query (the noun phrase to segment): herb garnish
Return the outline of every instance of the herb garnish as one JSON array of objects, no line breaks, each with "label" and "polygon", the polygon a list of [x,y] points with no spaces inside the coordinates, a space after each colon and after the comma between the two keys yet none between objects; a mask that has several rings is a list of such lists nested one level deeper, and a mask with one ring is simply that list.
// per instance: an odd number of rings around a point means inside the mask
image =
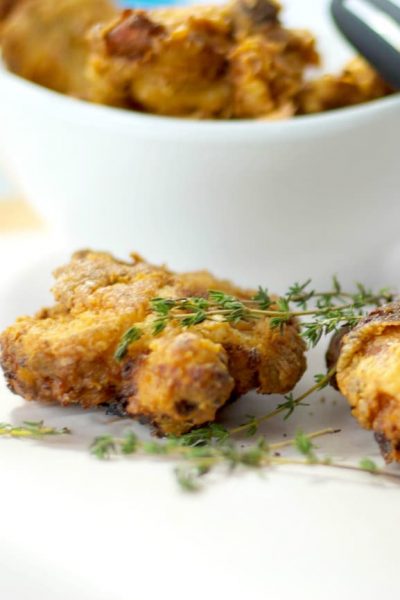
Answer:
[{"label": "herb garnish", "polygon": [[378,306],[393,300],[393,295],[387,288],[375,293],[358,283],[354,293],[345,292],[336,277],[333,277],[331,292],[317,292],[310,288],[311,279],[302,284],[294,283],[284,295],[276,299],[270,296],[266,288],[259,287],[258,291],[252,299],[241,299],[217,290],[210,290],[206,298],[195,297],[179,298],[156,298],[151,301],[150,308],[153,317],[147,325],[131,327],[122,337],[115,353],[116,361],[122,361],[130,345],[141,338],[148,327],[152,335],[158,335],[172,322],[184,328],[192,327],[208,321],[229,322],[234,324],[268,318],[271,327],[283,329],[293,318],[300,318],[301,334],[311,348],[316,346],[323,336],[336,331],[343,326],[354,327],[363,316],[363,309],[370,306]]},{"label": "herb garnish", "polygon": [[[339,433],[340,430],[327,429],[311,433],[307,435],[301,431],[296,434],[295,438],[278,443],[269,444],[263,435],[250,445],[239,444],[233,440],[228,431],[218,424],[211,424],[177,438],[173,436],[158,442],[146,442],[139,439],[131,430],[120,438],[115,438],[108,434],[96,438],[91,446],[91,453],[101,459],[108,459],[113,456],[126,455],[156,456],[160,459],[178,461],[174,471],[177,482],[183,491],[192,492],[200,490],[204,481],[204,476],[217,468],[222,469],[229,473],[240,468],[261,469],[270,468],[281,465],[316,465],[359,472],[366,471],[374,475],[393,479],[400,482],[400,475],[389,473],[378,468],[372,460],[367,458],[363,459],[358,466],[335,462],[330,457],[318,457],[313,440],[322,436]],[[295,447],[301,458],[282,457],[279,451],[288,447]]]},{"label": "herb garnish", "polygon": [[67,428],[63,428],[59,429],[46,426],[43,421],[23,421],[22,426],[16,426],[6,423],[0,423],[0,436],[7,436],[15,438],[41,438],[45,436],[71,434],[70,430]]},{"label": "herb garnish", "polygon": [[[327,292],[318,292],[312,289],[310,279],[301,284],[297,283],[293,284],[284,295],[277,299],[270,296],[267,289],[260,287],[252,299],[239,299],[222,291],[210,290],[207,298],[198,297],[178,298],[156,298],[151,301],[150,307],[153,317],[147,325],[131,327],[122,337],[115,353],[116,360],[121,361],[126,354],[130,345],[141,338],[145,331],[145,327],[150,327],[151,334],[155,336],[165,330],[169,323],[177,324],[184,328],[193,327],[207,321],[228,322],[232,323],[247,322],[268,318],[271,328],[283,329],[294,317],[299,319],[300,333],[310,348],[315,347],[324,335],[336,332],[344,326],[352,328],[364,317],[364,309],[371,306],[379,306],[393,300],[393,295],[387,288],[375,293],[358,282],[354,293],[345,292],[335,275],[332,279],[332,289]],[[335,374],[334,368],[327,373],[315,375],[315,385],[297,398],[290,394],[271,412],[257,419],[253,418],[246,423],[235,429],[230,433],[257,431],[260,424],[282,413],[286,421],[298,406],[307,406],[304,400],[313,393],[327,386]]]},{"label": "herb garnish", "polygon": [[[228,474],[240,468],[261,469],[270,468],[281,465],[319,465],[338,469],[369,473],[373,475],[400,481],[400,475],[382,470],[369,458],[363,458],[357,466],[335,462],[330,457],[318,458],[313,440],[320,437],[339,433],[341,431],[329,428],[314,432],[307,435],[300,431],[296,434],[295,438],[276,443],[269,444],[262,435],[251,444],[245,445],[235,441],[230,432],[220,424],[212,423],[207,426],[201,427],[179,437],[169,437],[162,441],[143,441],[134,432],[129,430],[121,437],[117,438],[108,433],[95,438],[90,447],[90,452],[99,459],[105,460],[115,456],[127,456],[134,455],[149,456],[176,461],[174,472],[177,482],[182,490],[192,492],[200,490],[204,481],[203,477],[215,469],[224,469]],[[0,423],[0,435],[21,438],[41,438],[48,436],[70,434],[70,430],[66,428],[59,429],[47,426],[41,421],[37,422],[25,421],[20,427],[4,423]],[[300,458],[282,457],[279,451],[292,446],[301,454]],[[256,429],[246,433],[255,435]]]},{"label": "herb garnish", "polygon": [[259,426],[263,423],[282,413],[285,413],[283,417],[285,421],[290,417],[298,406],[310,406],[303,401],[315,392],[321,390],[327,386],[337,370],[334,366],[327,374],[318,374],[314,376],[316,383],[305,392],[296,398],[294,396],[292,392],[284,397],[285,401],[281,403],[272,411],[260,417],[250,417],[248,421],[241,425],[230,431],[231,434],[246,433],[249,435],[249,431],[253,434],[257,433]]},{"label": "herb garnish", "polygon": [[[383,471],[369,458],[363,458],[357,466],[336,462],[328,457],[319,458],[313,440],[324,435],[336,434],[339,430],[327,429],[308,434],[299,431],[294,439],[269,444],[263,435],[251,444],[243,444],[235,440],[235,435],[244,433],[248,437],[255,437],[262,423],[280,414],[287,420],[298,406],[307,406],[304,400],[316,391],[328,385],[335,372],[334,368],[327,373],[315,375],[315,384],[308,390],[297,397],[289,393],[272,412],[260,417],[249,416],[247,422],[229,431],[217,422],[198,428],[180,437],[170,437],[162,441],[142,441],[133,431],[128,431],[120,439],[108,434],[97,437],[91,445],[90,452],[99,459],[107,459],[115,455],[128,456],[134,454],[178,461],[175,470],[176,481],[184,491],[193,492],[200,489],[203,477],[214,469],[224,467],[230,472],[239,468],[263,469],[283,465],[317,465],[346,470],[368,473],[400,481],[400,475]],[[155,336],[163,332],[170,323],[179,324],[184,328],[196,326],[206,321],[229,322],[234,324],[268,318],[271,327],[282,329],[294,318],[298,318],[301,334],[310,347],[315,347],[324,335],[337,331],[343,326],[354,327],[364,315],[363,311],[370,306],[379,306],[393,300],[393,296],[386,288],[376,294],[357,283],[355,293],[345,292],[336,277],[333,277],[331,292],[317,292],[310,288],[311,281],[292,285],[284,295],[277,299],[270,296],[267,289],[260,287],[252,299],[241,299],[217,290],[210,291],[207,298],[190,297],[186,298],[154,298],[150,306],[152,317],[147,324],[135,325],[128,329],[122,337],[115,353],[115,360],[122,361],[130,345],[138,341],[147,330]],[[19,427],[0,423],[0,436],[31,438],[71,433],[67,428],[59,429],[45,426],[43,422],[26,421]],[[293,446],[301,456],[297,459],[290,457],[282,457],[278,450]]]}]

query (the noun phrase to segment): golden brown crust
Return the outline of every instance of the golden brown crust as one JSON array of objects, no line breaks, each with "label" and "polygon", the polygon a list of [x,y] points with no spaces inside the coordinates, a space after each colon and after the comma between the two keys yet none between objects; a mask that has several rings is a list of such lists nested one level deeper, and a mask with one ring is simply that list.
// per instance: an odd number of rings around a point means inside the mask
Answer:
[{"label": "golden brown crust", "polygon": [[98,103],[162,115],[196,118],[245,119],[283,119],[302,114],[310,114],[357,104],[385,96],[392,91],[366,62],[359,58],[352,60],[340,75],[327,75],[307,82],[306,69],[320,64],[314,36],[306,31],[285,28],[280,21],[280,4],[275,0],[233,0],[223,5],[175,7],[151,10],[125,10],[118,13],[109,0],[0,0],[0,20],[6,16],[2,40],[4,61],[13,72],[49,88]]},{"label": "golden brown crust", "polygon": [[287,116],[296,112],[293,100],[302,87],[304,70],[307,65],[316,65],[318,61],[314,38],[307,32],[286,30],[279,22],[279,5],[269,0],[243,1],[225,5],[192,7],[147,11],[126,11],[106,26],[96,28],[93,34],[93,50],[90,63],[90,74],[92,85],[92,100],[102,103],[139,109],[157,114],[208,118],[242,118]]},{"label": "golden brown crust", "polygon": [[340,390],[350,403],[353,414],[364,428],[373,429],[387,461],[400,461],[400,303],[396,302],[374,310],[343,339],[337,367],[337,381]]},{"label": "golden brown crust", "polygon": [[[84,251],[75,254],[70,263],[56,271],[56,283],[53,290],[57,303],[51,308],[42,310],[34,317],[23,317],[0,336],[2,352],[1,361],[10,389],[27,399],[90,406],[124,401],[131,416],[144,415],[164,433],[183,433],[194,426],[214,419],[217,411],[233,396],[238,396],[256,388],[262,393],[284,393],[293,388],[305,370],[304,346],[295,323],[288,324],[283,333],[271,329],[268,320],[246,323],[206,322],[187,331],[172,323],[161,335],[154,337],[145,325],[151,319],[149,301],[155,297],[205,296],[211,287],[248,299],[251,293],[214,278],[207,272],[176,274],[163,267],[153,267],[135,255],[130,262],[117,261],[109,254]],[[141,339],[130,346],[128,354],[122,363],[115,362],[114,353],[123,333],[135,323],[146,331]]]},{"label": "golden brown crust", "polygon": [[87,97],[87,86],[85,66],[89,49],[86,37],[87,30],[99,21],[110,19],[117,12],[110,0],[27,0],[19,2],[8,17],[2,30],[2,55],[9,69],[19,75],[36,83],[61,92],[80,97]]},{"label": "golden brown crust", "polygon": [[[228,401],[234,387],[234,379],[228,368],[228,356],[222,345],[214,342],[194,332],[174,332],[168,336],[157,338],[150,342],[147,355],[140,358],[139,363],[131,372],[125,370],[125,385],[124,392],[128,398],[127,413],[133,416],[144,416],[154,423],[161,432],[177,435],[188,429],[214,420],[217,411]],[[132,364],[128,358],[127,367]]]},{"label": "golden brown crust", "polygon": [[3,31],[8,20],[19,5],[20,6],[24,2],[30,1],[28,0],[0,0],[0,44],[2,41]]},{"label": "golden brown crust", "polygon": [[306,84],[296,99],[299,104],[299,114],[311,114],[360,104],[383,97],[391,93],[391,89],[364,59],[358,57],[351,60],[340,75],[327,75]]},{"label": "golden brown crust", "polygon": [[23,0],[0,0],[0,22],[2,21],[11,14],[12,10],[16,8],[17,4],[21,2]]},{"label": "golden brown crust", "polygon": [[[106,26],[96,28],[92,36],[93,48],[90,61],[91,99],[96,102],[168,115],[208,118],[286,118],[299,114],[309,114],[358,104],[387,95],[392,91],[363,59],[357,58],[351,61],[340,75],[326,75],[309,82],[305,81],[305,68],[319,64],[319,56],[316,50],[314,36],[306,31],[285,29],[279,21],[280,5],[268,0],[239,0],[226,5],[145,11],[126,11]],[[116,42],[110,49],[110,38]]]}]

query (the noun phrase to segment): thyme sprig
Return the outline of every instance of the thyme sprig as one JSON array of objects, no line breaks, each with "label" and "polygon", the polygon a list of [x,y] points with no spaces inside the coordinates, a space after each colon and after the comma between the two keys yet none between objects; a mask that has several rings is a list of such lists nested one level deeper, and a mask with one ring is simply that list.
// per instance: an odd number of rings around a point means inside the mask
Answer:
[{"label": "thyme sprig", "polygon": [[7,436],[15,438],[41,438],[47,436],[71,434],[69,429],[65,427],[60,429],[46,426],[43,421],[23,421],[22,425],[16,426],[6,423],[0,423],[0,436]]},{"label": "thyme sprig", "polygon": [[172,298],[154,298],[150,304],[151,319],[146,324],[130,327],[122,337],[115,353],[116,361],[122,361],[130,345],[141,338],[145,332],[149,331],[151,335],[159,335],[171,322],[184,328],[193,327],[207,321],[228,322],[234,324],[249,322],[267,318],[271,327],[282,329],[295,318],[300,318],[301,334],[311,348],[316,346],[323,336],[336,331],[344,325],[354,327],[364,315],[364,309],[371,306],[379,306],[394,299],[392,294],[387,288],[375,293],[358,282],[353,293],[345,292],[335,276],[332,281],[332,290],[325,292],[317,292],[311,288],[311,280],[293,284],[284,295],[278,298],[272,297],[266,288],[259,287],[257,293],[250,299],[236,297],[218,290],[210,290],[206,298],[200,297]]},{"label": "thyme sprig", "polygon": [[230,430],[231,435],[242,433],[251,436],[257,432],[261,424],[277,416],[282,413],[284,413],[284,420],[287,420],[298,406],[309,406],[304,401],[315,392],[323,389],[329,385],[331,379],[336,373],[336,366],[325,374],[318,374],[314,376],[315,384],[300,395],[296,397],[291,393],[284,397],[285,401],[277,405],[277,407],[272,411],[262,416],[258,417],[250,416],[248,420],[243,424],[235,428]]},{"label": "thyme sprig", "polygon": [[[269,444],[263,436],[250,445],[244,446],[234,442],[228,431],[218,424],[212,424],[189,433],[178,438],[170,437],[164,441],[150,442],[140,440],[131,430],[120,438],[115,438],[108,434],[95,438],[90,449],[92,454],[100,459],[108,459],[114,456],[123,455],[156,456],[161,459],[172,460],[176,462],[174,471],[177,482],[183,491],[192,492],[200,490],[205,476],[217,468],[224,468],[228,474],[240,468],[248,468],[258,470],[283,465],[317,465],[360,472],[366,471],[372,474],[391,478],[400,482],[400,475],[389,473],[381,469],[369,458],[365,458],[357,465],[351,465],[335,462],[330,457],[318,457],[313,440],[319,437],[338,433],[340,430],[326,429],[308,434],[299,431],[294,438],[278,443]],[[279,451],[288,447],[295,447],[301,458],[282,457]]]},{"label": "thyme sprig", "polygon": [[[393,300],[393,293],[387,289],[382,289],[376,293],[357,282],[354,293],[344,291],[337,277],[333,276],[331,290],[324,292],[317,292],[311,286],[311,280],[293,284],[284,295],[278,298],[272,297],[266,288],[259,287],[257,293],[251,298],[240,299],[219,290],[210,290],[207,297],[165,298],[160,297],[152,299],[150,306],[152,318],[144,325],[130,327],[122,337],[115,353],[116,360],[121,361],[127,353],[129,346],[143,336],[147,327],[152,335],[158,335],[171,323],[185,328],[192,327],[208,321],[228,322],[234,324],[268,318],[271,328],[283,330],[285,326],[295,318],[299,319],[300,333],[310,347],[315,347],[323,336],[336,332],[344,326],[352,328],[363,318],[365,309],[371,306],[379,306]],[[318,375],[315,385],[296,399],[292,394],[288,394],[275,410],[257,419],[253,418],[233,431],[234,433],[246,432],[248,434],[258,430],[260,424],[282,413],[286,421],[298,406],[307,406],[304,400],[316,391],[328,385],[334,374],[333,370],[326,374]]]},{"label": "thyme sprig", "polygon": [[[180,437],[170,437],[162,441],[142,441],[134,432],[129,430],[119,439],[107,433],[94,439],[90,447],[91,453],[99,459],[108,459],[116,455],[126,456],[135,455],[156,457],[176,462],[174,471],[177,482],[182,490],[192,492],[200,490],[204,481],[204,476],[217,468],[224,468],[228,474],[240,468],[258,470],[284,465],[318,465],[338,469],[369,473],[373,475],[388,478],[400,483],[400,475],[382,470],[371,458],[363,458],[357,466],[335,462],[330,457],[318,457],[313,440],[328,435],[336,434],[341,431],[329,428],[307,434],[299,431],[293,439],[271,444],[262,436],[250,445],[244,446],[234,441],[229,431],[220,424],[214,423],[207,426],[196,429]],[[6,423],[0,423],[0,435],[18,438],[41,438],[47,436],[70,434],[69,428],[57,428],[46,426],[43,421],[24,421],[19,427]],[[280,451],[289,447],[294,447],[300,455],[299,459],[291,457],[282,457]]]}]

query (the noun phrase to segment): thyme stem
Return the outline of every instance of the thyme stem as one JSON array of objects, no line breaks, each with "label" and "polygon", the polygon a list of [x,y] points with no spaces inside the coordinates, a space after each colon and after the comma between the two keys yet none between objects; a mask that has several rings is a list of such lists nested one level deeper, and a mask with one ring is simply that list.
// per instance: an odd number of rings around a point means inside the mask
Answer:
[{"label": "thyme stem", "polygon": [[390,472],[377,468],[369,470],[359,466],[336,462],[330,462],[329,459],[324,461],[324,459],[315,462],[301,459],[290,458],[274,457],[271,461],[277,465],[290,465],[313,466],[317,466],[328,467],[341,470],[346,470],[354,472],[363,473],[368,472],[372,475],[379,476],[394,480],[400,484],[400,474]]},{"label": "thyme stem", "polygon": [[[262,318],[275,317],[288,319],[306,316],[321,315],[328,313],[332,309],[327,308],[319,309],[315,309],[304,311],[290,311],[266,310],[247,308],[248,312],[245,317],[250,316]],[[185,319],[189,317],[194,317],[198,314],[194,312],[176,313],[173,308],[170,312],[170,317],[174,319]],[[224,316],[231,314],[232,311],[228,309],[209,309],[206,313],[207,317],[219,315]],[[335,311],[341,312],[345,310],[354,308],[354,304],[344,304],[335,306]]]},{"label": "thyme stem", "polygon": [[46,436],[70,434],[70,430],[67,428],[63,428],[59,429],[46,426],[43,421],[24,421],[21,426],[16,426],[6,423],[0,423],[0,436],[4,436],[16,438],[40,438]]},{"label": "thyme stem", "polygon": [[291,406],[288,406],[288,402],[278,405],[278,407],[272,411],[260,417],[252,418],[249,422],[230,430],[230,434],[233,435],[247,431],[255,426],[258,428],[261,424],[277,416],[290,408],[294,408],[301,404],[302,402],[316,391],[324,388],[330,381],[336,372],[336,367],[333,367],[326,375],[310,388],[298,397],[289,401]]},{"label": "thyme stem", "polygon": [[[340,433],[340,429],[327,428],[316,432],[308,434],[308,439],[315,439],[323,436],[335,434]],[[285,441],[269,445],[270,450],[277,450],[292,446],[296,443],[294,438]]]},{"label": "thyme stem", "polygon": [[[214,423],[209,426],[186,434],[180,438],[170,438],[163,442],[145,442],[138,439],[133,432],[127,432],[124,438],[116,439],[109,435],[102,436],[94,441],[91,447],[92,454],[102,459],[109,458],[111,454],[124,454],[155,455],[162,459],[179,459],[175,471],[179,485],[186,491],[192,492],[199,489],[200,478],[214,468],[220,466],[226,466],[230,472],[237,467],[257,469],[285,465],[316,465],[358,472],[366,472],[400,481],[400,475],[389,473],[381,469],[370,459],[362,459],[358,466],[334,462],[329,458],[318,458],[312,440],[322,436],[337,433],[339,430],[327,429],[314,432],[307,435],[300,432],[293,439],[269,445],[264,437],[260,437],[254,444],[243,446],[233,441],[226,430]],[[300,459],[276,455],[275,451],[291,445],[302,455]]]},{"label": "thyme stem", "polygon": [[[150,303],[149,308],[152,318],[141,324],[132,326],[122,337],[115,353],[116,361],[122,361],[130,345],[136,342],[150,329],[152,335],[157,335],[163,332],[170,322],[177,322],[183,327],[192,327],[208,321],[223,321],[235,324],[260,319],[268,319],[271,327],[282,329],[294,318],[302,319],[309,317],[310,319],[300,320],[299,325],[301,334],[311,347],[317,345],[322,336],[337,331],[343,324],[353,328],[363,317],[362,308],[373,305],[378,306],[393,299],[393,295],[386,290],[382,290],[376,295],[358,283],[354,294],[343,291],[337,279],[333,277],[333,287],[331,292],[320,292],[309,290],[310,280],[301,285],[296,283],[282,296],[277,298],[269,295],[267,290],[260,287],[254,298],[238,298],[220,291],[210,290],[207,297],[163,298],[154,298]],[[315,307],[307,306],[311,300],[315,301]]]}]

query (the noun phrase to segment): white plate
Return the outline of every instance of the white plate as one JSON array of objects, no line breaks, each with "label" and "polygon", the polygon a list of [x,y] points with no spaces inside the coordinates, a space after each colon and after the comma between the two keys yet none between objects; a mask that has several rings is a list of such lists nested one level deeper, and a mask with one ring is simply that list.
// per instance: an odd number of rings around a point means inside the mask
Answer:
[{"label": "white plate", "polygon": [[[43,420],[50,425],[71,427],[72,436],[42,441],[0,440],[1,505],[0,548],[0,597],[9,600],[118,600],[149,598],[247,598],[265,600],[362,598],[372,600],[392,593],[398,579],[397,541],[400,518],[399,488],[365,474],[352,474],[313,468],[288,467],[261,474],[256,472],[219,477],[198,495],[187,496],[176,487],[171,465],[144,459],[97,461],[88,454],[88,445],[94,436],[105,431],[118,432],[126,427],[126,422],[112,423],[102,412],[46,407],[27,403],[12,394],[0,382],[0,421],[19,423],[24,419]],[[0,303],[0,323],[10,322],[20,311],[32,312],[48,299],[49,266],[60,261],[53,242],[40,238],[9,237],[0,240],[0,266],[3,276]],[[286,423],[276,418],[265,430],[269,440],[279,441],[299,428],[309,432],[327,426],[340,427],[343,433],[319,441],[320,451],[356,463],[365,454],[380,461],[371,433],[360,430],[349,414],[348,406],[335,392],[327,390],[323,405],[316,395],[310,407],[301,409]],[[262,398],[254,395],[226,410],[225,420],[240,422],[246,413],[263,413],[280,399]],[[310,372],[322,369],[321,351],[311,358]],[[310,381],[311,374],[298,386],[304,390]],[[132,425],[138,431],[146,435],[145,427]]]}]

